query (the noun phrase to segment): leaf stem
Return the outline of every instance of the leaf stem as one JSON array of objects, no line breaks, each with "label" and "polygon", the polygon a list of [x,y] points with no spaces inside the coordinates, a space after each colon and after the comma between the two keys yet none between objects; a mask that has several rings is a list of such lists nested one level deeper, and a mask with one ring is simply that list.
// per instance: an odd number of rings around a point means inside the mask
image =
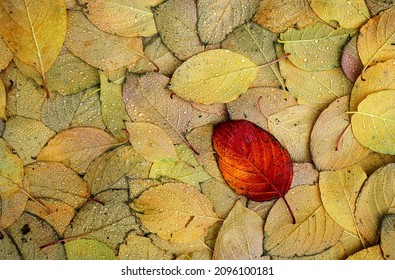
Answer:
[{"label": "leaf stem", "polygon": [[277,63],[278,62],[287,58],[292,54],[289,53],[284,54],[282,57],[281,57],[277,59],[272,61],[265,64],[263,64],[258,66],[259,68],[269,66]]},{"label": "leaf stem", "polygon": [[292,224],[296,224],[296,220],[292,210],[288,202],[285,197],[285,196],[280,197],[283,199],[290,214],[292,219]]}]

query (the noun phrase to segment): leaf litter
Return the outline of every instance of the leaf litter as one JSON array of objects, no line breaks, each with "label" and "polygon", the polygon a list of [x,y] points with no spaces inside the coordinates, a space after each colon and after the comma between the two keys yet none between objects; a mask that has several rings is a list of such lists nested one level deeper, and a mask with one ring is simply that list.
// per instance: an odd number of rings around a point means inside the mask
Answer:
[{"label": "leaf litter", "polygon": [[19,7],[11,0],[0,3],[0,192],[0,259],[129,259],[152,260],[185,259],[395,259],[395,219],[395,71],[395,1],[352,0],[348,1],[296,0],[237,1],[189,0],[112,1],[94,0],[68,1],[61,0],[39,1]]}]

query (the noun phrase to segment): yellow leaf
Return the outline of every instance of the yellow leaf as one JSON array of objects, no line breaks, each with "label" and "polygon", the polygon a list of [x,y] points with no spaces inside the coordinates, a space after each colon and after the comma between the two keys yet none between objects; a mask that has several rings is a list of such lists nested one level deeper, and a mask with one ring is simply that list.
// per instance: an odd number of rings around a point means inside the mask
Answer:
[{"label": "yellow leaf", "polygon": [[395,215],[386,215],[383,219],[381,223],[380,240],[380,245],[382,249],[384,258],[388,260],[394,260],[395,258]]},{"label": "yellow leaf", "polygon": [[254,21],[273,32],[278,33],[285,32],[290,27],[296,26],[299,28],[304,28],[320,20],[316,14],[312,10],[310,6],[311,0],[267,0],[265,1],[260,1],[255,15],[253,19]]},{"label": "yellow leaf", "polygon": [[320,111],[305,105],[299,105],[286,108],[283,110],[267,117],[269,120],[268,125],[269,131],[289,152],[293,162],[311,162],[310,145],[310,135],[314,124],[319,115]]},{"label": "yellow leaf", "polygon": [[[356,111],[360,102],[364,99],[371,93],[377,92],[385,90],[395,90],[395,59],[391,59],[384,62],[378,63],[366,69],[362,76],[359,76],[354,85],[351,93],[350,106],[350,111]],[[384,76],[383,73],[387,73]]]},{"label": "yellow leaf", "polygon": [[360,192],[356,201],[355,212],[356,221],[359,232],[364,239],[369,245],[373,245],[377,243],[381,221],[386,214],[395,214],[395,164],[389,164],[373,172],[365,183]]},{"label": "yellow leaf", "polygon": [[163,239],[178,243],[186,243],[199,239],[203,240],[208,227],[212,225],[218,220],[211,203],[197,188],[180,183],[168,183],[160,186],[150,188],[132,202],[131,207],[135,211],[137,216],[148,230],[157,234]]},{"label": "yellow leaf", "polygon": [[78,128],[74,128],[60,132],[53,138],[49,141],[47,146],[42,149],[37,158],[39,160],[54,161],[63,163],[73,169],[79,174],[85,173],[90,163],[97,157],[109,149],[117,145],[116,139],[100,129],[87,127],[80,127]]},{"label": "yellow leaf", "polygon": [[376,246],[369,247],[358,252],[348,257],[347,260],[384,260],[382,253],[382,251],[379,245],[374,245]]},{"label": "yellow leaf", "polygon": [[132,64],[137,61],[140,57],[144,57],[142,47],[142,42],[140,37],[126,38],[107,33],[99,29],[95,26],[86,18],[82,12],[76,11],[68,11],[68,28],[65,43],[67,47],[72,53],[91,65],[102,70],[115,70]]},{"label": "yellow leaf", "polygon": [[119,259],[124,260],[168,260],[172,259],[172,255],[154,245],[150,238],[145,237],[137,235],[131,232],[126,238],[125,243],[121,244],[118,255]]},{"label": "yellow leaf", "polygon": [[182,98],[193,101],[197,103],[209,104],[218,103],[226,103],[234,100],[242,94],[245,93],[254,80],[260,67],[248,59],[241,55],[227,50],[217,49],[198,54],[192,57],[182,64],[175,72],[170,82],[170,89]]},{"label": "yellow leaf", "polygon": [[326,211],[321,200],[318,186],[308,185],[295,187],[286,194],[286,198],[296,218],[296,223],[292,225],[292,219],[286,206],[283,200],[279,199],[273,207],[270,212],[265,223],[264,234],[264,249],[265,253],[271,256],[288,257],[311,255],[317,254],[322,252],[336,244],[341,237],[343,230],[329,215]]},{"label": "yellow leaf", "polygon": [[214,250],[213,259],[220,260],[251,260],[262,259],[263,251],[263,246],[262,242],[263,238],[263,229],[264,221],[255,212],[243,206],[240,202],[236,202],[232,210],[223,223],[217,237]]},{"label": "yellow leaf", "polygon": [[354,135],[350,126],[350,117],[347,113],[349,104],[349,96],[344,96],[332,102],[321,114],[317,120],[312,130],[310,148],[314,162],[319,170],[333,170],[345,168],[361,161],[369,156],[370,150],[364,147],[356,140]]},{"label": "yellow leaf", "polygon": [[228,34],[235,28],[250,20],[255,13],[258,4],[258,0],[225,0],[221,1],[213,0],[200,0],[197,2],[198,20],[197,27],[201,41],[205,44],[213,44],[221,42],[226,36]]},{"label": "yellow leaf", "polygon": [[65,38],[67,25],[66,9],[64,0],[25,0],[21,1],[11,0],[3,0],[0,5],[0,23],[2,27],[0,30],[0,35],[17,58],[31,66],[42,76],[44,85],[45,85],[45,74],[49,69],[59,54]]},{"label": "yellow leaf", "polygon": [[357,28],[359,27],[370,18],[370,12],[364,0],[333,0],[329,1],[323,0],[311,0],[311,7],[316,14],[321,18],[327,22],[336,21],[340,24],[341,27],[348,28]]},{"label": "yellow leaf", "polygon": [[378,15],[369,20],[366,24],[361,27],[357,42],[358,52],[362,62],[364,65],[364,71],[368,67],[378,62],[388,60],[394,58],[395,46],[393,44],[395,40],[395,21],[393,20],[395,17],[395,6]]},{"label": "yellow leaf", "polygon": [[106,32],[120,36],[129,37],[145,36],[147,37],[157,33],[157,32],[151,8],[159,1],[147,0],[83,0],[79,3],[86,5],[84,12],[90,21],[102,30]]},{"label": "yellow leaf", "polygon": [[351,119],[353,133],[358,141],[364,146],[374,151],[385,154],[395,155],[395,147],[394,143],[395,139],[395,90],[387,90],[369,94],[358,106],[358,111],[354,113]]},{"label": "yellow leaf", "polygon": [[13,57],[13,53],[11,51],[4,42],[1,38],[1,35],[0,38],[0,71],[6,68],[7,66],[11,61]]},{"label": "yellow leaf", "polygon": [[6,124],[6,128],[3,134],[3,138],[8,142],[17,153],[23,161],[24,165],[31,163],[36,161],[36,157],[40,152],[49,139],[55,135],[55,132],[46,126],[41,121],[30,119],[20,116],[15,116],[8,119]]},{"label": "yellow leaf", "polygon": [[169,136],[164,130],[157,126],[149,123],[137,122],[133,123],[131,122],[126,123],[126,128],[129,133],[129,140],[135,150],[144,158],[149,161],[154,162],[175,162],[178,158],[173,142]]},{"label": "yellow leaf", "polygon": [[280,70],[286,81],[286,85],[290,93],[297,99],[299,104],[304,105],[308,105],[318,110],[322,110],[328,106],[331,102],[340,97],[351,94],[352,84],[345,75],[340,67],[336,67],[330,70],[320,71],[306,71],[299,69],[287,59],[280,61]]},{"label": "yellow leaf", "polygon": [[353,166],[334,171],[325,171],[320,173],[319,178],[319,187],[323,204],[326,210],[335,221],[346,230],[355,236],[355,238],[360,239],[360,237],[356,225],[356,220],[354,214],[357,197],[362,186],[367,177],[365,173],[359,165],[353,165]]}]

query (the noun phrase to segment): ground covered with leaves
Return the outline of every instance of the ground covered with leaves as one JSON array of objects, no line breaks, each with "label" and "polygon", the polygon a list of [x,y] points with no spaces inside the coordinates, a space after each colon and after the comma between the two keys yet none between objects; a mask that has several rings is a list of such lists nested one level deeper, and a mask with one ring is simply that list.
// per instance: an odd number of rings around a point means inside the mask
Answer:
[{"label": "ground covered with leaves", "polygon": [[395,4],[392,0],[75,0],[2,0],[0,7],[0,259],[291,259],[395,259]]}]

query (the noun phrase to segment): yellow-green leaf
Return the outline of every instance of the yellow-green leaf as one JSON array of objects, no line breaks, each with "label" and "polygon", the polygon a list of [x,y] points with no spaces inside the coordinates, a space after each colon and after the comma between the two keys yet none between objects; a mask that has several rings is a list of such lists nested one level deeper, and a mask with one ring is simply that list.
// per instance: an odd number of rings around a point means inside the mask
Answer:
[{"label": "yellow-green leaf", "polygon": [[137,152],[144,158],[149,161],[154,162],[170,162],[174,163],[178,158],[176,150],[174,146],[173,142],[168,134],[164,130],[157,126],[149,123],[139,122],[128,122],[126,124],[126,128],[129,133],[129,140],[132,145]]},{"label": "yellow-green leaf", "polygon": [[101,242],[95,240],[87,239],[79,239],[66,242],[65,247],[66,252],[68,260],[115,260],[116,258],[114,253],[112,249],[105,244]]},{"label": "yellow-green leaf", "polygon": [[136,215],[147,229],[159,235],[162,239],[169,240],[176,243],[185,243],[193,241],[197,239],[203,240],[208,228],[217,221],[217,217],[208,198],[201,193],[197,188],[180,183],[167,183],[147,190],[140,196],[132,202],[131,206],[133,210],[137,212]]},{"label": "yellow-green leaf", "polygon": [[170,82],[170,89],[182,98],[199,103],[208,104],[229,102],[234,100],[240,95],[245,93],[254,80],[260,67],[242,55],[226,50],[219,49],[208,51],[195,55],[182,64],[175,72]]},{"label": "yellow-green leaf", "polygon": [[49,69],[59,54],[65,38],[67,23],[66,9],[64,0],[25,0],[21,1],[11,0],[3,0],[0,5],[0,23],[2,27],[0,30],[0,35],[17,58],[31,66],[42,76],[45,84],[45,74]]},{"label": "yellow-green leaf", "polygon": [[395,155],[395,147],[394,143],[395,139],[395,90],[387,90],[369,94],[358,106],[358,111],[354,112],[351,120],[353,132],[357,140],[364,146],[374,151],[385,154]]},{"label": "yellow-green leaf", "polygon": [[316,23],[316,24],[300,30],[292,28],[288,29],[285,33],[280,34],[280,42],[284,44],[284,50],[286,53],[290,53],[289,59],[296,67],[309,71],[313,71],[328,70],[340,66],[340,60],[343,48],[344,45],[355,30],[349,29],[340,29],[334,30],[332,27],[322,23]]},{"label": "yellow-green leaf", "polygon": [[365,183],[360,192],[357,199],[355,209],[356,224],[361,235],[368,245],[372,245],[376,244],[379,236],[379,231],[382,219],[387,214],[395,214],[395,164],[389,164],[373,172]]}]

